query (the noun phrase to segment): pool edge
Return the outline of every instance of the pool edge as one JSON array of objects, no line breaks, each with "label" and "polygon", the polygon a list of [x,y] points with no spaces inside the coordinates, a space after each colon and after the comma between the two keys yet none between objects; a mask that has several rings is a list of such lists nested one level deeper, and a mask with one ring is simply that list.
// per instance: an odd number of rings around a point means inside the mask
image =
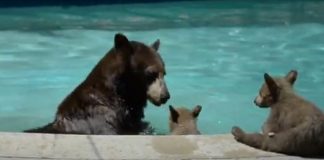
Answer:
[{"label": "pool edge", "polygon": [[0,132],[0,159],[79,159],[77,160],[86,159],[158,159],[257,159],[295,159],[300,157],[293,157],[261,151],[236,142],[230,134],[214,135],[202,135],[196,136],[192,135],[184,136],[115,136],[93,135],[65,135],[43,134],[37,134],[9,132]]}]

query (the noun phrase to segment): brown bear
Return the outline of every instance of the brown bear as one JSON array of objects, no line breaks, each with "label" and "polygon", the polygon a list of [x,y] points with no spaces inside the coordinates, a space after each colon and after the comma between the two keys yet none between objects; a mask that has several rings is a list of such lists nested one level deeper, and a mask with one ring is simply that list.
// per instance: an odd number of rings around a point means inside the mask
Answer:
[{"label": "brown bear", "polygon": [[93,134],[107,134],[111,135],[118,134],[138,134],[147,128],[148,124],[142,120],[144,117],[144,109],[149,99],[154,105],[159,106],[167,102],[170,97],[164,78],[166,73],[164,63],[158,52],[158,49],[160,44],[159,39],[150,46],[137,41],[130,41],[123,34],[117,33],[114,38],[114,46],[97,64],[83,82],[72,91],[63,101],[59,106],[54,121],[43,127],[38,128],[25,131],[26,132],[55,133]]},{"label": "brown bear", "polygon": [[197,119],[202,108],[200,105],[197,105],[193,110],[189,110],[189,109],[183,107],[179,108],[172,108],[174,107],[170,105],[169,107],[170,113],[169,122],[170,134],[175,135],[195,135],[200,134],[200,132],[197,127]]},{"label": "brown bear", "polygon": [[263,127],[263,134],[257,133],[248,134],[238,127],[233,127],[232,133],[237,141],[262,150],[275,152],[292,155],[312,157],[324,156],[324,116],[321,110],[317,108],[314,104],[306,100],[294,92],[293,85],[297,77],[297,71],[292,70],[284,77],[279,77],[273,78],[265,72],[264,76],[265,82],[262,86],[258,95],[255,100],[256,105],[263,108],[270,107],[270,114]]}]

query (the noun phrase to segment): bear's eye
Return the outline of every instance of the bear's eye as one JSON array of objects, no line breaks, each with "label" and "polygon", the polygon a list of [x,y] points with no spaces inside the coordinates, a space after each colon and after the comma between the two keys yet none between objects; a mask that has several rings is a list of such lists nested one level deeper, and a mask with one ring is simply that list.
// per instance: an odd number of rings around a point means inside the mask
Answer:
[{"label": "bear's eye", "polygon": [[152,81],[156,79],[158,76],[158,72],[152,71],[146,73],[147,79]]}]

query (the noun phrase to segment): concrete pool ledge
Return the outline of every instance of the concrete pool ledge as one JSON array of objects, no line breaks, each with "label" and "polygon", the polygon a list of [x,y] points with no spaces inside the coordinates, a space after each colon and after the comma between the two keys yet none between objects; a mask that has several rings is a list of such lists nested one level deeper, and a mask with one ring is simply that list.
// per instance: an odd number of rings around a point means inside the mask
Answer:
[{"label": "concrete pool ledge", "polygon": [[44,134],[16,133],[4,132],[0,132],[0,159],[61,159],[74,160],[91,159],[95,160],[100,159],[136,159],[140,160],[151,159],[232,159],[302,159],[298,157],[293,157],[261,151],[236,142],[231,135],[216,135],[186,136],[128,136],[80,135],[66,135]]}]

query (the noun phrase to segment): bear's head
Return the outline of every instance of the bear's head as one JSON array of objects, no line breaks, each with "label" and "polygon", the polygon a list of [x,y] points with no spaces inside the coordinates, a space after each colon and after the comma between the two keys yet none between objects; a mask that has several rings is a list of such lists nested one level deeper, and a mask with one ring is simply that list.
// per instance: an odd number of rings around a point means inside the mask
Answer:
[{"label": "bear's head", "polygon": [[270,107],[273,104],[277,102],[280,97],[280,96],[286,92],[293,92],[293,86],[297,78],[297,74],[298,74],[296,70],[291,70],[286,76],[282,77],[271,77],[269,74],[265,73],[264,76],[265,83],[262,86],[259,92],[259,95],[255,98],[254,103],[258,106],[262,108]]},{"label": "bear's head", "polygon": [[187,135],[192,134],[192,135],[196,134],[200,134],[200,132],[197,127],[197,119],[201,111],[202,107],[199,105],[196,106],[191,110],[188,109],[183,107],[179,108],[174,108],[174,107],[170,105],[169,108],[170,111],[169,126],[171,134],[176,135]]},{"label": "bear's head", "polygon": [[122,81],[120,82],[119,86],[123,87],[123,89],[119,89],[123,92],[122,94],[127,96],[128,99],[132,99],[133,102],[142,100],[147,99],[155,105],[159,106],[162,104],[166,103],[170,96],[164,77],[166,73],[164,62],[158,52],[161,41],[157,40],[151,45],[146,45],[140,42],[134,41],[129,41],[125,35],[119,33],[115,35],[115,42],[114,49],[115,55],[119,55],[118,61],[122,62],[122,65],[117,66],[122,73],[121,76]]}]

